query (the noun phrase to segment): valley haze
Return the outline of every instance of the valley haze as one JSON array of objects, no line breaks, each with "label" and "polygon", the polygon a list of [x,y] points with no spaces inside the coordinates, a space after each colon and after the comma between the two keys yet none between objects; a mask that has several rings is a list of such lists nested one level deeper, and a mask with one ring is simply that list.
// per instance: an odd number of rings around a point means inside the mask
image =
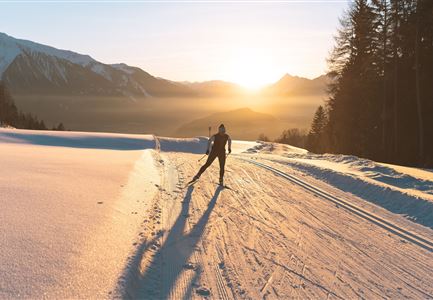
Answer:
[{"label": "valley haze", "polygon": [[[184,133],[180,129],[196,120],[210,118],[216,113],[224,117],[235,132],[237,138],[255,138],[262,133],[274,138],[278,136],[282,130],[296,127],[304,129],[309,128],[314,110],[326,99],[326,85],[328,81],[325,75],[312,80],[286,74],[276,83],[254,92],[232,83],[217,80],[205,82],[178,82],[156,77],[141,69],[121,63],[115,64],[104,64],[89,56],[40,44],[35,42],[14,38],[4,33],[0,33],[0,77],[11,92],[19,109],[36,115],[50,126],[61,122],[70,130],[136,133],[152,132],[163,135],[186,136],[190,133],[207,135],[207,127],[217,125],[213,123]],[[273,115],[269,122],[260,124],[256,129],[252,128],[246,133],[229,117],[242,111]],[[247,113],[244,118],[249,119]]]}]

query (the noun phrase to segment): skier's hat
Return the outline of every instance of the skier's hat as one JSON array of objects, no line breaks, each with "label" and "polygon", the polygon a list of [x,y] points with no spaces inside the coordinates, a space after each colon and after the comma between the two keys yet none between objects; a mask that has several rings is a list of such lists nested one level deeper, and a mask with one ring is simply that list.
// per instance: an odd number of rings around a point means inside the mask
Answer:
[{"label": "skier's hat", "polygon": [[225,133],[226,130],[224,124],[222,124],[218,127],[218,131],[222,133]]}]

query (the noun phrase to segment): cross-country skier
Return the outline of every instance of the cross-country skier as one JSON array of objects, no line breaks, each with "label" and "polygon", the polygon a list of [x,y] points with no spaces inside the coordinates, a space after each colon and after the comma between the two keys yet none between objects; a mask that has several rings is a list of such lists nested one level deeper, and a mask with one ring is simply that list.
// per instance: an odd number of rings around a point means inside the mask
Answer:
[{"label": "cross-country skier", "polygon": [[192,181],[198,180],[203,172],[212,164],[214,160],[218,157],[220,169],[220,177],[219,181],[220,185],[223,185],[224,171],[225,164],[226,158],[226,151],[225,147],[228,143],[228,153],[231,153],[231,138],[226,132],[225,125],[221,124],[218,129],[218,133],[209,138],[208,143],[206,154],[208,158],[205,164],[201,167],[199,171],[194,177]]}]

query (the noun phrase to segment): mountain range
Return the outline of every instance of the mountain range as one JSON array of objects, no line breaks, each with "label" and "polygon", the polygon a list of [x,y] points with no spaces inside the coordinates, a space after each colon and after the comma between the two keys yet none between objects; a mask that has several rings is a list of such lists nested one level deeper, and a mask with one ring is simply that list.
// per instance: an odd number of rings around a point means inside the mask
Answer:
[{"label": "mountain range", "polygon": [[[11,93],[18,108],[24,112],[33,114],[44,121],[50,127],[63,123],[67,129],[74,130],[139,133],[150,132],[161,135],[169,135],[188,136],[202,133],[203,127],[208,128],[207,124],[217,125],[217,120],[225,120],[237,138],[255,138],[259,132],[275,137],[285,128],[308,128],[315,109],[321,104],[326,96],[327,76],[321,76],[312,80],[287,74],[278,81],[254,93],[247,91],[237,84],[220,80],[200,82],[179,82],[157,77],[142,69],[122,63],[114,64],[105,64],[87,55],[60,49],[30,41],[12,37],[4,33],[0,33],[0,79]],[[237,110],[241,107],[249,107],[250,109]]]},{"label": "mountain range", "polygon": [[[115,64],[105,64],[96,60],[88,55],[81,54],[67,50],[62,50],[27,40],[17,39],[4,33],[0,33],[0,78],[13,93],[25,94],[92,96],[122,96],[131,98],[166,97],[198,97],[239,95],[245,92],[243,88],[233,83],[218,80],[202,82],[178,82],[156,77],[137,67],[129,66],[123,63]],[[324,90],[326,83],[326,76],[321,76],[312,80],[286,74],[278,82],[263,89],[262,93],[273,95],[285,95],[308,94],[316,93]]]},{"label": "mountain range", "polygon": [[193,90],[184,85],[163,79],[157,78],[139,68],[129,66],[125,64],[104,64],[87,55],[79,54],[71,51],[58,49],[26,40],[16,39],[0,32],[0,77],[13,93],[26,94],[75,95],[145,97],[190,96],[195,94]]}]

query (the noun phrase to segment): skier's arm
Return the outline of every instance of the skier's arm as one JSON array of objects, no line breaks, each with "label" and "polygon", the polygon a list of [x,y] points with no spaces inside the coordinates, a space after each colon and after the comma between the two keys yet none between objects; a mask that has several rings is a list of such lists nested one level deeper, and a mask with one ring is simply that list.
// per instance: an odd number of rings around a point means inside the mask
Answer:
[{"label": "skier's arm", "polygon": [[214,140],[214,136],[213,136],[209,138],[207,148],[206,154],[210,154],[209,153],[211,149],[211,146]]},{"label": "skier's arm", "polygon": [[231,153],[231,147],[232,141],[229,135],[228,140],[228,152]]}]

